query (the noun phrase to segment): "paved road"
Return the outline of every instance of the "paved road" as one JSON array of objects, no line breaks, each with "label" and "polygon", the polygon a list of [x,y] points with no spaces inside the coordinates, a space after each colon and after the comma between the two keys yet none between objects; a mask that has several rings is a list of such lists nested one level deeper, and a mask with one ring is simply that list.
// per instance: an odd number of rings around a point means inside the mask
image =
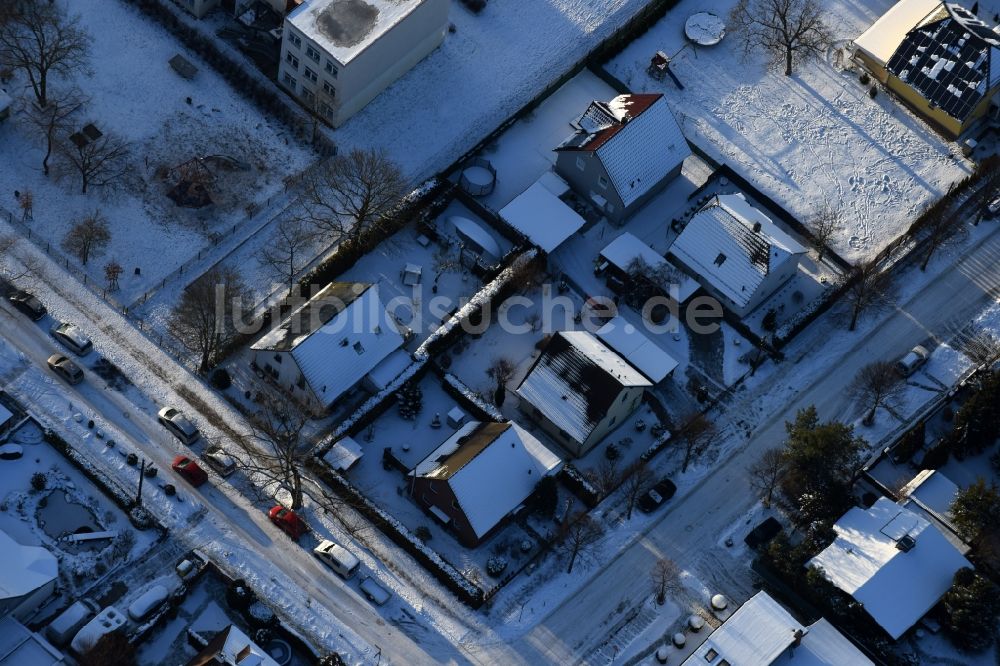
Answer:
[{"label": "paved road", "polygon": [[[1000,301],[1000,227],[991,236],[955,260],[953,267],[906,302],[898,305],[880,325],[857,342],[844,356],[830,358],[826,368],[815,364],[808,366],[815,379],[755,430],[744,448],[727,459],[722,465],[684,497],[673,503],[646,535],[598,572],[580,591],[557,607],[514,647],[527,663],[563,663],[590,662],[589,656],[606,631],[601,625],[620,601],[632,606],[650,594],[648,573],[656,560],[664,555],[683,565],[700,562],[711,569],[699,571],[696,563],[694,572],[705,581],[718,577],[719,561],[742,567],[743,563],[727,556],[718,544],[722,530],[741,520],[757,501],[744,471],[762,451],[784,441],[784,423],[799,410],[814,404],[823,420],[843,418],[852,410],[845,390],[859,368],[875,359],[893,359],[928,338],[946,340],[992,302]],[[794,356],[778,367],[776,380],[797,369]]]}]

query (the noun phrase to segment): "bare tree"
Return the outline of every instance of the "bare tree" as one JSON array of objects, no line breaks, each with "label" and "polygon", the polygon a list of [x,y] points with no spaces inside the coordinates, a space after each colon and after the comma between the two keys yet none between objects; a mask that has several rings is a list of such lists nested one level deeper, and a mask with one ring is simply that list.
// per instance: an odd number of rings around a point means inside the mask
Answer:
[{"label": "bare tree", "polygon": [[844,227],[841,210],[831,205],[828,201],[824,201],[818,208],[811,221],[809,228],[812,233],[817,254],[817,261],[822,261],[830,243]]},{"label": "bare tree", "polygon": [[883,272],[875,261],[866,261],[856,266],[854,270],[854,281],[848,289],[846,294],[851,310],[849,329],[851,331],[855,330],[858,319],[862,313],[876,306],[882,305],[890,294],[892,285],[889,271]]},{"label": "bare tree", "polygon": [[291,496],[291,510],[302,508],[304,493],[304,470],[312,450],[302,433],[309,419],[294,407],[274,401],[268,401],[250,420],[252,439],[238,442],[245,455],[241,456],[241,466],[251,479],[256,478],[256,485],[265,485],[273,488],[277,485],[284,487]]},{"label": "bare tree", "polygon": [[280,221],[268,244],[261,247],[258,253],[258,260],[276,276],[281,278],[287,285],[290,292],[293,288],[296,276],[308,263],[310,257],[308,251],[316,237],[315,230],[302,220],[297,218],[287,218]]},{"label": "bare tree", "polygon": [[556,547],[561,554],[568,558],[567,573],[571,573],[578,558],[585,558],[591,555],[594,549],[605,533],[602,524],[586,513],[580,513],[564,522],[561,528]]},{"label": "bare tree", "polygon": [[832,41],[832,35],[823,20],[823,5],[815,0],[739,0],[730,13],[730,23],[740,37],[746,55],[754,51],[763,51],[769,58],[769,64],[777,69],[783,65],[785,76],[791,76],[793,72],[793,60],[797,62],[823,56]]},{"label": "bare tree", "polygon": [[74,88],[63,91],[54,91],[49,96],[47,104],[43,106],[35,100],[25,105],[26,116],[33,130],[45,143],[45,152],[42,162],[43,172],[47,177],[50,172],[49,160],[61,137],[69,135],[72,131],[73,119],[89,100],[78,90]]},{"label": "bare tree", "polygon": [[605,497],[616,489],[621,479],[621,475],[618,468],[617,461],[604,458],[596,469],[588,473],[589,476],[599,493],[601,497]]},{"label": "bare tree", "polygon": [[634,509],[640,497],[644,494],[654,485],[655,479],[654,474],[644,462],[640,460],[627,468],[624,472],[624,479],[621,485],[626,503],[626,520],[630,520]]},{"label": "bare tree", "polygon": [[185,288],[168,321],[168,330],[186,349],[200,356],[199,370],[205,372],[214,364],[219,354],[237,336],[237,326],[245,313],[249,300],[247,288],[241,276],[234,268],[220,266],[206,273]]},{"label": "bare tree", "polygon": [[124,270],[122,266],[115,260],[111,260],[104,267],[107,290],[112,292],[116,291],[120,288],[119,283],[119,279]]},{"label": "bare tree", "polygon": [[106,220],[98,209],[93,214],[87,216],[73,226],[67,233],[63,240],[62,245],[64,250],[76,256],[85,267],[92,255],[100,254],[111,240],[111,233]]},{"label": "bare tree", "polygon": [[761,496],[764,507],[769,508],[772,502],[774,491],[778,486],[786,465],[786,459],[782,448],[771,448],[764,451],[758,459],[748,469],[751,487]]},{"label": "bare tree", "polygon": [[685,424],[681,430],[682,445],[684,449],[684,457],[681,471],[686,472],[690,464],[708,452],[716,442],[717,436],[717,431],[714,424],[703,413],[697,413],[690,416],[685,420]]},{"label": "bare tree", "polygon": [[896,370],[893,364],[885,361],[877,361],[862,367],[858,372],[850,388],[851,397],[869,407],[866,415],[863,420],[864,425],[869,426],[873,424],[877,409],[881,407],[891,407],[895,400],[899,398],[905,387],[902,377]]},{"label": "bare tree", "polygon": [[33,220],[33,213],[34,195],[30,190],[21,193],[20,197],[18,197],[18,205],[22,211],[21,222],[25,223]]},{"label": "bare tree", "polygon": [[131,147],[126,140],[112,133],[106,133],[90,141],[78,134],[66,136],[58,142],[58,149],[65,160],[81,178],[81,193],[85,194],[91,186],[103,187],[123,177],[128,170]]},{"label": "bare tree", "polygon": [[493,399],[496,406],[501,407],[505,400],[505,388],[507,384],[513,376],[516,368],[515,364],[509,358],[503,357],[496,357],[487,371],[488,376],[494,380],[494,394]]},{"label": "bare tree", "polygon": [[929,213],[929,218],[926,223],[925,252],[920,267],[920,271],[925,271],[935,251],[952,241],[961,238],[965,234],[958,233],[967,229],[962,222],[960,216],[952,214],[941,205],[937,205]]},{"label": "bare tree", "polygon": [[336,156],[322,166],[311,171],[305,176],[302,203],[305,218],[323,232],[332,234],[338,240],[355,241],[368,231],[374,230],[395,207],[405,193],[405,181],[397,165],[381,151],[355,149],[345,155]]},{"label": "bare tree", "polygon": [[89,60],[90,37],[79,25],[78,17],[69,17],[62,11],[60,3],[30,1],[19,3],[17,8],[0,26],[0,67],[23,71],[27,77],[39,107],[44,107],[49,103],[48,88],[52,74],[68,76],[85,69]]},{"label": "bare tree", "polygon": [[651,571],[651,577],[657,602],[660,606],[664,604],[668,593],[677,593],[681,588],[680,575],[681,571],[677,564],[668,558],[664,557],[656,561]]},{"label": "bare tree", "polygon": [[[0,267],[0,271],[9,282],[38,274],[40,267],[38,260],[33,255],[19,256],[15,251],[15,247],[19,241],[18,237],[14,235],[0,235],[0,263],[5,265]],[[20,264],[20,268],[16,271],[11,267],[12,262],[7,260],[15,260]]]}]

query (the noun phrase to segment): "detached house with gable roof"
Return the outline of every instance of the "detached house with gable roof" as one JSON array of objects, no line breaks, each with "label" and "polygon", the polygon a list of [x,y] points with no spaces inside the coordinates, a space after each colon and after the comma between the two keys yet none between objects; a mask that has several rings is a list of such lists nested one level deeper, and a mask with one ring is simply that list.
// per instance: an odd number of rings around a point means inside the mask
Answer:
[{"label": "detached house with gable roof", "polygon": [[376,284],[340,282],[330,284],[303,305],[296,309],[279,325],[251,346],[256,368],[316,414],[325,412],[388,356],[403,345],[404,341],[395,321],[381,302]]},{"label": "detached house with gable roof", "polygon": [[716,195],[692,217],[669,249],[668,255],[688,271],[729,310],[741,318],[747,315],[796,274],[800,261],[807,249],[779,227],[766,215],[748,203],[741,194]]},{"label": "detached house with gable roof", "polygon": [[554,334],[516,391],[521,401],[521,409],[561,444],[576,456],[582,456],[625,420],[638,407],[645,389],[652,386],[652,382],[613,350],[587,331],[565,331]]},{"label": "detached house with gable roof", "polygon": [[415,501],[430,512],[438,521],[454,530],[464,545],[474,547],[494,532],[531,494],[541,479],[558,471],[562,461],[536,438],[515,423],[490,423],[470,422],[463,426],[410,472],[412,494]]},{"label": "detached house with gable roof", "polygon": [[555,149],[557,153],[555,169],[579,195],[591,202],[612,222],[619,223],[649,200],[668,182],[680,174],[683,161],[692,153],[662,94],[623,94],[608,102],[594,101],[572,125],[576,131]]}]

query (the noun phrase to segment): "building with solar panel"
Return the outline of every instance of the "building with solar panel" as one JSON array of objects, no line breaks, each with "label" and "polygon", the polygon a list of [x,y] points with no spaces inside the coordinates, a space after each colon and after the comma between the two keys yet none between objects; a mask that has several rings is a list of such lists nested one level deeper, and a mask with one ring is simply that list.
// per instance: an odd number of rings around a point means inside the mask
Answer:
[{"label": "building with solar panel", "polygon": [[998,112],[992,100],[1000,88],[1000,34],[962,6],[937,0],[901,0],[855,40],[855,58],[879,81],[950,138],[956,138],[986,116]]}]

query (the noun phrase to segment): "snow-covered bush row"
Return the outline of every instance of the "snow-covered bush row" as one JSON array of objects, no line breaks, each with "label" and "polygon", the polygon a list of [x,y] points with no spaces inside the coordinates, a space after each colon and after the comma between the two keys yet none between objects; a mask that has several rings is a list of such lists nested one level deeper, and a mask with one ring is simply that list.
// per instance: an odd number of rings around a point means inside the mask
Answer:
[{"label": "snow-covered bush row", "polygon": [[446,384],[446,388],[451,388],[461,396],[461,398],[473,404],[475,408],[488,418],[496,422],[502,422],[506,421],[505,417],[501,414],[497,407],[485,401],[456,376],[449,372],[442,372],[442,378]]},{"label": "snow-covered bush row", "polygon": [[571,463],[567,463],[561,469],[559,473],[563,481],[588,507],[592,508],[596,506],[599,502],[601,494],[595,486],[575,467]]}]

